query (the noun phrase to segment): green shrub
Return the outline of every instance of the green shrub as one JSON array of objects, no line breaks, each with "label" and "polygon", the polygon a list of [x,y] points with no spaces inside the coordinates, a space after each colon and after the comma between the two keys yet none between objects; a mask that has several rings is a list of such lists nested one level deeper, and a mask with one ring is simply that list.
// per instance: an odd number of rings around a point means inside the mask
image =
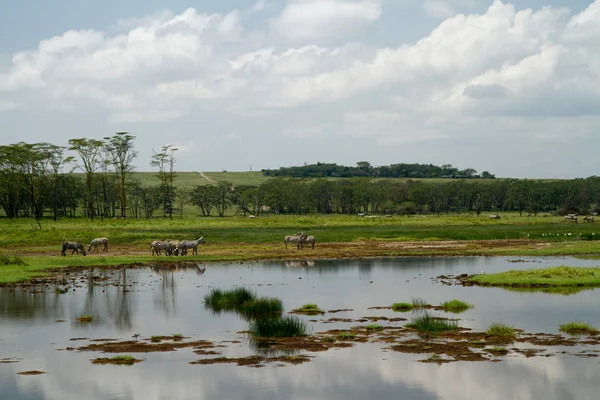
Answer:
[{"label": "green shrub", "polygon": [[299,318],[294,316],[285,316],[280,318],[259,318],[250,322],[248,330],[250,331],[251,335],[255,337],[274,338],[281,338],[303,336],[307,335],[308,329],[306,323]]},{"label": "green shrub", "polygon": [[455,321],[451,321],[438,318],[432,316],[426,312],[421,315],[414,318],[411,322],[410,326],[415,328],[416,330],[424,332],[438,332],[456,330],[458,329],[458,323]]},{"label": "green shrub", "polygon": [[441,304],[440,305],[441,308],[445,311],[451,312],[458,313],[465,311],[473,307],[473,305],[459,300],[454,300],[448,301]]},{"label": "green shrub", "polygon": [[486,332],[487,335],[501,340],[512,341],[516,338],[516,333],[515,329],[511,326],[506,324],[500,323],[492,323],[488,328]]},{"label": "green shrub", "polygon": [[413,310],[414,307],[413,304],[409,303],[393,303],[391,307],[393,311],[401,312],[405,312]]}]

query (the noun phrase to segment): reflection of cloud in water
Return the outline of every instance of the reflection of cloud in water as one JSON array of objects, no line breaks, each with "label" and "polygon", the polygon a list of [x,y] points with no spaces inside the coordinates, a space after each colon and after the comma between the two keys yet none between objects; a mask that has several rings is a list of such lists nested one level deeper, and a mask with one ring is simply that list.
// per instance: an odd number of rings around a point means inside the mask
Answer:
[{"label": "reflection of cloud in water", "polygon": [[[326,398],[360,399],[369,398],[438,399],[461,400],[465,398],[499,400],[515,398],[526,399],[541,399],[595,398],[597,371],[597,361],[581,359],[571,356],[540,357],[527,359],[521,356],[517,358],[505,357],[501,363],[482,362],[476,363],[463,362],[443,365],[421,364],[412,357],[392,352],[382,352],[377,345],[367,344],[350,349],[332,350],[326,353],[308,353],[316,358],[307,364],[278,368],[273,363],[258,369],[228,365],[191,366],[187,362],[200,358],[187,351],[162,354],[146,354],[145,361],[133,367],[100,367],[91,365],[89,353],[61,353],[56,362],[48,363],[49,358],[40,358],[29,364],[48,372],[47,377],[27,380],[19,379],[20,398],[42,390],[48,400],[61,400],[80,397],[82,392],[88,400],[101,400],[118,397],[136,400],[237,398],[256,399],[272,398],[283,399]],[[415,358],[427,358],[426,354]]]}]

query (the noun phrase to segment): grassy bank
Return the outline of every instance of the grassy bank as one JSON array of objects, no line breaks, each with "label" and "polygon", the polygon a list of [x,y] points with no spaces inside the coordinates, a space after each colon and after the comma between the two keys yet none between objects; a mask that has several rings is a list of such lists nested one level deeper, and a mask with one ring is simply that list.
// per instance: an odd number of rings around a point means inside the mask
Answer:
[{"label": "grassy bank", "polygon": [[[23,219],[14,220],[0,219],[0,253],[17,253],[26,262],[26,266],[0,265],[0,282],[13,282],[31,277],[36,271],[49,268],[98,265],[117,265],[160,260],[178,261],[185,260],[211,261],[275,259],[314,259],[419,256],[526,255],[532,256],[577,255],[589,257],[599,253],[595,237],[600,237],[600,224],[566,224],[557,217],[540,217],[530,218],[516,214],[505,214],[500,222],[482,216],[464,214],[460,215],[365,218],[345,215],[278,215],[262,216],[252,219],[241,216],[220,218],[191,217],[168,219],[89,220],[85,219],[41,220],[41,231],[33,220]],[[152,258],[149,246],[152,240],[178,239],[191,240],[203,235],[207,243],[199,248],[199,255],[174,258]],[[109,237],[109,252],[90,253],[86,256],[60,256],[60,241],[75,240],[85,245],[94,237]],[[316,249],[284,249],[283,237],[302,230],[317,238]],[[451,244],[439,244],[440,241],[458,241]]]},{"label": "grassy bank", "polygon": [[513,270],[501,273],[493,274],[484,274],[473,277],[469,280],[481,285],[500,286],[520,286],[524,287],[539,286],[600,286],[600,268],[576,268],[563,266],[548,268],[517,271]]}]

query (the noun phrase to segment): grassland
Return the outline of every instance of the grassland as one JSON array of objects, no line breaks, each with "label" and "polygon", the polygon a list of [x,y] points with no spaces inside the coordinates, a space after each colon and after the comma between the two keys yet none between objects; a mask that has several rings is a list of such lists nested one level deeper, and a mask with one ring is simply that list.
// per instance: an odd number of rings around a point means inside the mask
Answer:
[{"label": "grassland", "polygon": [[[412,256],[527,255],[533,256],[574,255],[592,257],[600,254],[596,237],[600,238],[600,224],[567,224],[559,217],[548,216],[528,217],[505,213],[500,221],[468,214],[454,215],[396,216],[389,218],[364,218],[348,215],[261,215],[253,219],[240,216],[222,217],[201,217],[187,214],[181,219],[116,219],[96,220],[78,219],[53,221],[47,218],[41,221],[42,229],[32,220],[25,219],[9,220],[0,218],[0,254],[7,255],[2,260],[11,259],[10,254],[18,254],[27,265],[3,264],[0,268],[0,282],[15,282],[35,275],[38,270],[61,267],[144,263],[152,260],[149,244],[152,240],[177,239],[194,239],[202,235],[208,243],[199,249],[199,255],[167,259],[182,260],[222,261],[270,259],[358,258]],[[101,236],[109,237],[109,252],[88,253],[88,257],[76,256],[60,257],[60,241],[73,240],[88,244],[91,239]],[[317,243],[315,249],[285,249],[282,237],[301,230],[316,237]]]},{"label": "grassland", "polygon": [[499,286],[527,287],[544,286],[600,286],[600,268],[576,268],[565,266],[559,266],[549,268],[524,270],[518,271],[513,270],[495,274],[484,274],[475,276],[470,279],[480,285]]}]

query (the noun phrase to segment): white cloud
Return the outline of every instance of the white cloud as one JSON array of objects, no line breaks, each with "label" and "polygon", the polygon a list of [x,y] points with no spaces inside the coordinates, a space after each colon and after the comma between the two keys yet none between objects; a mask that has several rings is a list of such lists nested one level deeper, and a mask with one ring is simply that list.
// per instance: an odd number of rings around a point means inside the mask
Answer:
[{"label": "white cloud", "polygon": [[423,0],[423,7],[427,14],[432,17],[437,18],[445,19],[451,17],[464,8],[470,8],[475,5],[475,0]]},{"label": "white cloud", "polygon": [[[207,15],[191,8],[178,15],[167,12],[121,22],[117,34],[88,30],[72,31],[41,41],[37,48],[0,58],[0,110],[5,118],[17,107],[32,113],[51,110],[58,120],[62,114],[94,112],[110,124],[108,129],[137,126],[158,138],[166,125],[174,126],[183,143],[209,133],[220,140],[213,145],[260,133],[263,137],[232,153],[231,162],[241,161],[270,168],[259,143],[272,143],[277,136],[359,140],[371,137],[372,155],[386,154],[389,159],[399,156],[393,146],[414,146],[409,155],[423,154],[423,162],[437,162],[431,145],[444,140],[444,150],[464,159],[464,148],[451,143],[500,141],[511,135],[528,144],[551,143],[576,125],[581,142],[596,143],[595,125],[600,113],[600,0],[574,16],[566,9],[546,7],[536,11],[524,10],[497,0],[482,14],[453,15],[416,42],[383,46],[356,41],[362,29],[384,23],[382,2],[374,0],[291,0],[276,18],[252,30],[245,26],[244,11]],[[330,148],[335,162],[349,154],[349,147]],[[226,165],[214,150],[206,156],[220,169]],[[67,115],[54,129],[69,135]],[[470,7],[469,1],[443,2],[452,7]],[[312,150],[309,144],[298,143],[300,153]],[[544,149],[555,157],[564,157],[557,149]],[[495,170],[485,165],[471,165],[479,170]],[[256,11],[268,3],[257,2]],[[272,34],[274,29],[286,38]]]},{"label": "white cloud", "polygon": [[340,0],[293,0],[287,4],[279,16],[271,22],[274,29],[289,39],[298,41],[309,40],[317,40],[325,38],[345,36],[350,34],[355,35],[363,28],[379,19],[382,13],[382,8],[379,0],[362,0],[358,1]]}]

